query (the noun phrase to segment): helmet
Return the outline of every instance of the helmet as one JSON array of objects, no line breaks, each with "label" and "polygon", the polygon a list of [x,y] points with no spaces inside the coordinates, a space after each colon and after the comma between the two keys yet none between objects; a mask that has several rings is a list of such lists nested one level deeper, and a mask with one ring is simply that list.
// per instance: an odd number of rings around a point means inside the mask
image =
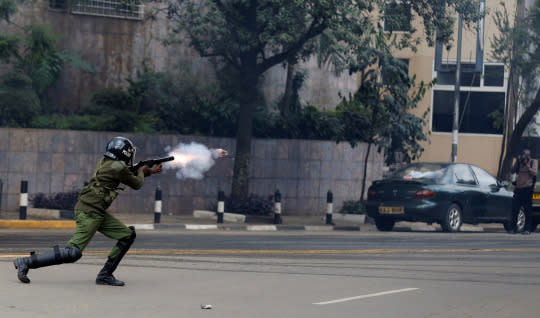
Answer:
[{"label": "helmet", "polygon": [[123,161],[128,165],[130,160],[133,164],[133,158],[135,154],[135,148],[130,140],[126,138],[122,137],[115,137],[109,141],[106,146],[106,151],[104,154],[104,156],[114,160],[119,160]]}]

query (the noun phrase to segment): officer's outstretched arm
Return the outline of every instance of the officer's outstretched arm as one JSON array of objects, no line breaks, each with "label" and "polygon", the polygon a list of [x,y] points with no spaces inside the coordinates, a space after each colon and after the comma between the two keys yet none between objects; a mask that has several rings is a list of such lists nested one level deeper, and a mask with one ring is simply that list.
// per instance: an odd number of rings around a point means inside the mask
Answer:
[{"label": "officer's outstretched arm", "polygon": [[145,177],[144,173],[143,168],[139,169],[136,174],[132,173],[127,166],[119,172],[119,181],[124,184],[136,190],[140,189],[142,186],[144,182],[144,177]]}]

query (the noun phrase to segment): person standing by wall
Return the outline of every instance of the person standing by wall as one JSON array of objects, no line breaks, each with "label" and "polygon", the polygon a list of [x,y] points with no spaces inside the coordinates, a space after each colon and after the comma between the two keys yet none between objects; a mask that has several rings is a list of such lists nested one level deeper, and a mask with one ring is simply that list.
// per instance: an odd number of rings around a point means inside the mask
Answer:
[{"label": "person standing by wall", "polygon": [[521,154],[516,160],[511,170],[511,174],[517,174],[516,179],[513,183],[515,186],[512,204],[512,224],[514,228],[513,233],[520,231],[520,223],[524,221],[519,218],[519,213],[522,206],[523,208],[525,218],[523,228],[523,234],[530,234],[532,224],[531,215],[532,198],[538,167],[538,161],[531,158],[531,153],[529,149],[524,149]]}]

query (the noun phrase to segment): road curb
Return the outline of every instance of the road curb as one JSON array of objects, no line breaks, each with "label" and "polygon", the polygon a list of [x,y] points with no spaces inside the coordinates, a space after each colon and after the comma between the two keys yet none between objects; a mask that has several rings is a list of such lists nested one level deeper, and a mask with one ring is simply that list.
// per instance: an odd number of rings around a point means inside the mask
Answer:
[{"label": "road curb", "polygon": [[76,221],[60,220],[0,220],[0,228],[17,229],[76,229]]},{"label": "road curb", "polygon": [[[346,226],[340,225],[297,225],[243,224],[225,223],[227,224],[158,224],[150,223],[132,224],[128,222],[127,225],[133,225],[136,230],[173,230],[196,231],[244,231],[261,232],[294,231],[320,232],[343,231],[377,232],[375,226],[367,224]],[[9,229],[76,229],[76,222],[68,220],[4,220],[0,219],[0,228]],[[400,224],[396,224],[394,231],[431,232],[441,232],[438,226],[423,224],[404,222]],[[486,232],[493,233],[506,232],[501,228],[497,228],[488,226],[472,225],[467,224],[462,226],[461,232]]]}]

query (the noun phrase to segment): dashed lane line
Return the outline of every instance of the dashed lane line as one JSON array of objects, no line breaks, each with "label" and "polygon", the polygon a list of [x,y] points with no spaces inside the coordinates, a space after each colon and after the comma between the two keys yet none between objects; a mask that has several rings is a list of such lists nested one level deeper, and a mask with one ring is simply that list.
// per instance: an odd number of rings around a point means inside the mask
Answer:
[{"label": "dashed lane line", "polygon": [[403,288],[405,289],[392,290],[381,292],[363,295],[344,298],[327,301],[315,303],[312,304],[315,305],[326,305],[345,302],[354,300],[358,300],[363,299],[375,297],[387,295],[399,293],[402,293],[410,291],[418,290],[420,288]]}]

